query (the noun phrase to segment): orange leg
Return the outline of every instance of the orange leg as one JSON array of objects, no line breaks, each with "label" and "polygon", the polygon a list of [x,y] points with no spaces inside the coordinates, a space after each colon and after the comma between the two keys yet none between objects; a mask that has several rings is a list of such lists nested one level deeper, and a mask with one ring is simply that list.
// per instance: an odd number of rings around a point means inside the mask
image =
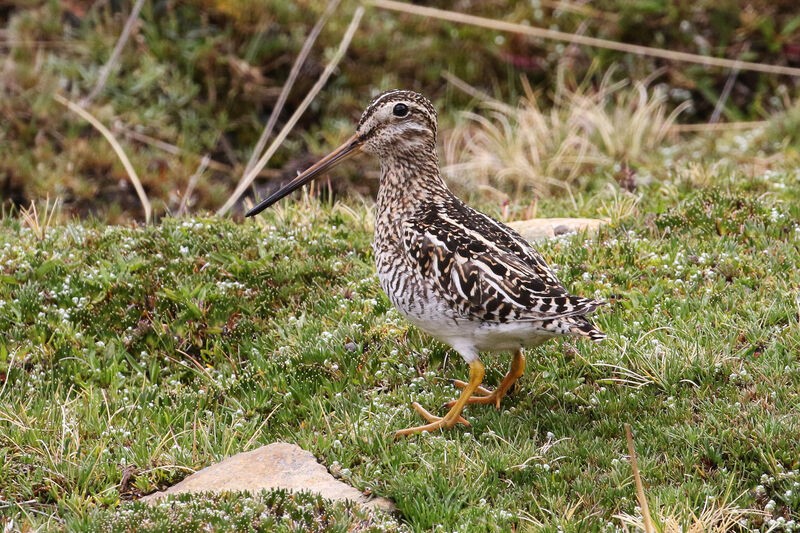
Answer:
[{"label": "orange leg", "polygon": [[[495,390],[491,391],[483,387],[477,387],[475,391],[481,394],[479,395],[470,396],[467,400],[466,404],[494,404],[497,409],[499,409],[501,400],[507,393],[511,386],[523,375],[525,368],[525,359],[520,348],[514,354],[509,371]],[[458,380],[454,380],[453,384],[457,387],[466,390],[468,383]],[[456,404],[461,398],[456,401],[448,402],[445,406],[450,407]]]},{"label": "orange leg", "polygon": [[428,424],[409,428],[397,431],[395,436],[403,436],[426,431],[431,431],[444,428],[451,428],[457,423],[470,424],[460,416],[465,405],[482,382],[485,372],[484,365],[478,360],[474,360],[470,365],[470,375],[469,382],[464,385],[461,395],[455,400],[447,413],[444,417],[439,417],[431,414],[416,402],[412,403],[413,408],[428,421]]}]

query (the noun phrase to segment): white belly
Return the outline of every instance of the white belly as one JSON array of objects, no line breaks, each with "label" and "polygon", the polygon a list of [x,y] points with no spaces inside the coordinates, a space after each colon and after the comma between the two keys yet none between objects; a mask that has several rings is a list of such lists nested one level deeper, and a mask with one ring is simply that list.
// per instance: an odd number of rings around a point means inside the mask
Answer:
[{"label": "white belly", "polygon": [[398,310],[413,324],[433,337],[454,348],[469,362],[477,357],[477,352],[498,352],[513,351],[519,348],[535,347],[558,334],[543,331],[537,323],[526,321],[511,322],[503,324],[482,322],[454,317],[451,309],[437,309],[437,305],[430,304],[421,307],[427,312],[419,313],[417,306],[411,309],[398,305]]},{"label": "white belly", "polygon": [[537,346],[558,334],[543,331],[531,322],[512,322],[503,324],[493,323],[481,323],[477,321],[445,319],[439,320],[430,318],[422,319],[407,315],[409,320],[422,330],[441,341],[454,347],[459,347],[468,345],[481,352],[497,352],[512,351],[520,348]]},{"label": "white belly", "polygon": [[419,274],[402,260],[388,261],[376,252],[376,265],[381,286],[395,307],[412,323],[433,337],[453,347],[469,362],[477,358],[477,351],[498,352],[515,350],[521,347],[531,347],[539,345],[557,334],[541,330],[541,325],[535,322],[523,321],[505,323],[483,322],[462,317],[442,299],[433,297],[424,280],[418,278]]}]

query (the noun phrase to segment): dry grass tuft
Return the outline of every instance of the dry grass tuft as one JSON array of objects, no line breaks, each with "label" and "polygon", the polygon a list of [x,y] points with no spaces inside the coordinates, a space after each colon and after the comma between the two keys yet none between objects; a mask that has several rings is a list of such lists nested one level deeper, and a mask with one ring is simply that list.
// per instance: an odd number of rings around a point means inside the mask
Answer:
[{"label": "dry grass tuft", "polygon": [[682,533],[725,532],[742,528],[747,519],[758,515],[764,517],[767,513],[752,509],[743,509],[736,505],[736,499],[730,502],[730,486],[718,500],[707,498],[703,507],[699,514],[691,510],[682,513],[680,509],[662,508],[657,517],[651,512],[640,473],[630,425],[625,423],[625,433],[639,507],[637,515],[621,513],[614,516],[625,526],[649,533]]},{"label": "dry grass tuft", "polygon": [[464,113],[464,119],[448,136],[445,147],[445,172],[455,180],[471,187],[499,189],[518,197],[524,190],[531,190],[538,196],[547,196],[559,190],[569,189],[586,173],[600,170],[615,174],[650,161],[664,143],[675,120],[690,104],[686,102],[670,112],[663,91],[648,88],[651,80],[635,82],[630,89],[626,81],[613,83],[609,72],[596,88],[585,82],[574,89],[568,88],[563,71],[558,82],[552,108],[546,111],[539,106],[537,95],[528,84],[524,84],[525,95],[516,107],[488,98],[482,101],[486,114]]},{"label": "dry grass tuft", "polygon": [[[685,516],[678,510],[662,509],[657,520],[658,525],[655,529],[662,533],[702,533],[706,532],[719,533],[743,529],[742,521],[765,515],[762,510],[739,508],[734,501],[708,499],[699,514],[690,511]],[[615,516],[625,526],[637,531],[645,531],[645,524],[643,516],[636,516],[624,513]]]},{"label": "dry grass tuft", "polygon": [[41,216],[33,200],[28,208],[21,208],[21,214],[24,225],[30,228],[37,240],[42,241],[45,239],[48,229],[52,226],[55,215],[58,210],[60,201],[57,197],[51,205],[50,199],[48,195],[45,202],[44,209]]}]

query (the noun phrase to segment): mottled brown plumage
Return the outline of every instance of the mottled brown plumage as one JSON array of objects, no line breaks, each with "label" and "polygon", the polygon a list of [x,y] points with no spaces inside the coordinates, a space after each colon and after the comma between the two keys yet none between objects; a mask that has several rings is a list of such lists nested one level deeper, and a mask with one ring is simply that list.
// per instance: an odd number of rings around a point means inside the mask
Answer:
[{"label": "mottled brown plumage", "polygon": [[[450,192],[440,174],[436,148],[436,112],[425,96],[409,91],[393,90],[376,97],[361,117],[355,136],[248,213],[252,216],[359,150],[377,155],[381,165],[381,178],[377,201],[374,246],[376,266],[382,288],[396,307],[419,328],[453,347],[470,366],[470,382],[455,382],[464,390],[444,418],[434,416],[415,403],[414,407],[429,423],[397,432],[401,435],[467,423],[460,415],[464,405],[471,403],[492,403],[498,406],[502,397],[525,369],[521,348],[535,346],[557,335],[578,335],[598,341],[606,337],[585,317],[602,303],[569,294],[539,253],[515,231],[464,204]],[[511,351],[515,353],[509,373],[494,392],[480,387],[485,370],[477,355],[482,351]]]}]

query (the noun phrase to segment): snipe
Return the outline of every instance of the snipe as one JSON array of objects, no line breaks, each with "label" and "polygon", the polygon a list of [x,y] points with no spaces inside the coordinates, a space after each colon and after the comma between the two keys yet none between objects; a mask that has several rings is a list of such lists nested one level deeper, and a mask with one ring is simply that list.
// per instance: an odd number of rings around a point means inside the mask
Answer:
[{"label": "snipe", "polygon": [[[380,159],[381,170],[373,247],[380,284],[394,305],[416,326],[455,349],[470,366],[469,382],[454,382],[462,391],[458,399],[448,403],[449,410],[443,418],[431,414],[416,402],[411,405],[428,423],[396,432],[399,436],[469,423],[460,416],[466,404],[494,404],[498,409],[502,398],[525,370],[524,347],[534,347],[557,335],[576,335],[598,341],[606,337],[586,317],[602,302],[569,294],[539,253],[515,231],[464,204],[449,191],[441,176],[436,151],[437,116],[432,104],[422,95],[406,90],[391,90],[375,98],[362,115],[355,134],[343,144],[248,212],[251,217],[361,150],[376,155]],[[513,351],[511,369],[493,392],[481,386],[485,369],[478,356],[480,352]]]}]

